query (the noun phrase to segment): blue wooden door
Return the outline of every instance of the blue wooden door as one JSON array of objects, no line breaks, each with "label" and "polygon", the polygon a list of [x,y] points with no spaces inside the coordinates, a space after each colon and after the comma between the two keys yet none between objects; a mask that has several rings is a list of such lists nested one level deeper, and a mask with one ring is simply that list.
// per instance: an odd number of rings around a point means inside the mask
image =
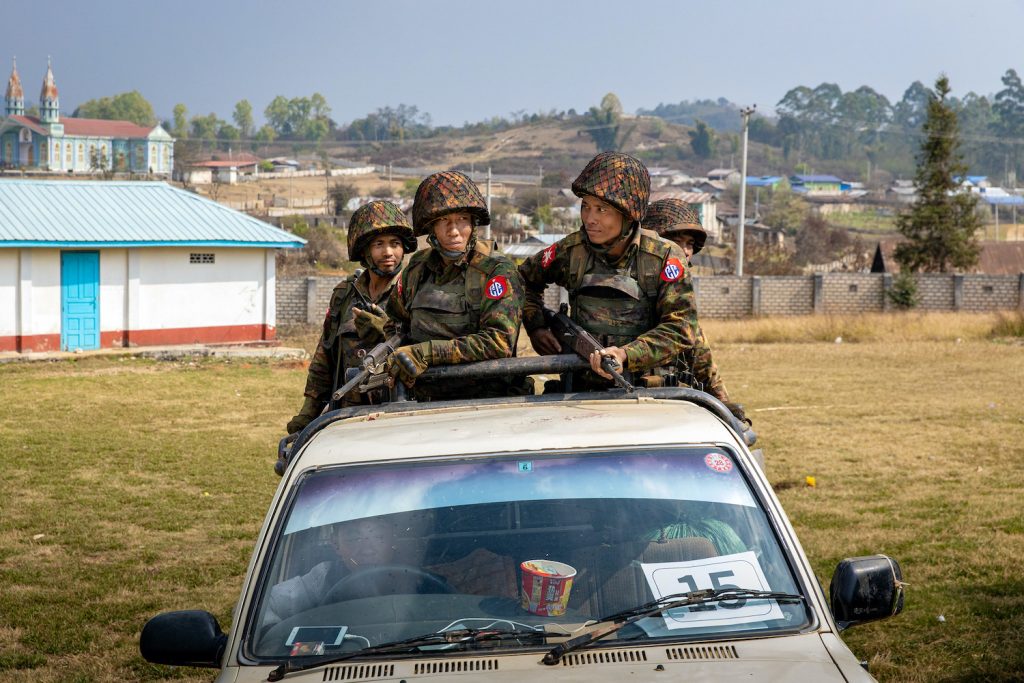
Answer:
[{"label": "blue wooden door", "polygon": [[99,313],[99,252],[75,251],[61,253],[61,350],[86,350],[100,348]]}]

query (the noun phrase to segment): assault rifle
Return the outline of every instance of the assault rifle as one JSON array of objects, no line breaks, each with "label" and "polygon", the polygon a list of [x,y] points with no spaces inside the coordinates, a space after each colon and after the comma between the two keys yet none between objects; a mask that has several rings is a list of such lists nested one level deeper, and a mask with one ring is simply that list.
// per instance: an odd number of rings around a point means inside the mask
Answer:
[{"label": "assault rifle", "polygon": [[384,370],[388,358],[401,343],[403,338],[399,333],[377,345],[363,355],[360,364],[360,370],[340,388],[332,394],[332,401],[339,401],[351,391],[357,388],[363,391],[382,385],[384,380],[387,376]]},{"label": "assault rifle", "polygon": [[[595,351],[599,351],[605,347],[597,339],[569,317],[567,304],[562,303],[557,314],[547,309],[542,309],[547,326],[559,341],[565,351],[572,351],[585,360],[589,360],[590,355]],[[634,387],[621,373],[622,367],[615,358],[609,355],[602,355],[601,368],[611,376],[615,384],[629,393],[634,392]]]}]

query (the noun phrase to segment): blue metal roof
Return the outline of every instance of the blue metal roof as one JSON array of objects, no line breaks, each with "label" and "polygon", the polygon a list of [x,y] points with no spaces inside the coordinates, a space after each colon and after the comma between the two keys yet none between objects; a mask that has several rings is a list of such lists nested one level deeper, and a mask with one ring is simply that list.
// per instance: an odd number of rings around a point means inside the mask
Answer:
[{"label": "blue metal roof", "polygon": [[815,183],[839,183],[842,181],[838,177],[830,175],[794,175],[790,177],[795,181],[802,183],[806,183],[810,182]]},{"label": "blue metal roof", "polygon": [[178,189],[162,182],[5,180],[0,180],[0,247],[121,247],[144,246],[222,246],[276,248],[301,248],[305,241],[292,234],[193,193]]},{"label": "blue metal roof", "polygon": [[783,178],[779,176],[762,176],[758,177],[748,176],[745,183],[750,187],[771,187],[781,182]]}]

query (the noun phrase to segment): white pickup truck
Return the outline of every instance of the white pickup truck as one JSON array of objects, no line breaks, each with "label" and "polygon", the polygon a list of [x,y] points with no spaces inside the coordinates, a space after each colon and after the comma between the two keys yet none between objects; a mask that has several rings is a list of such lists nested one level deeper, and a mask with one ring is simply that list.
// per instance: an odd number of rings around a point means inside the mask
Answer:
[{"label": "white pickup truck", "polygon": [[332,411],[315,420],[284,452],[282,481],[267,513],[227,635],[207,611],[166,612],[149,620],[141,635],[141,652],[149,662],[220,668],[219,681],[626,681],[873,681],[837,634],[847,626],[888,617],[903,609],[900,566],[884,554],[841,561],[826,597],[770,484],[745,443],[743,428],[715,398],[687,388],[660,389],[419,404],[410,402]]}]

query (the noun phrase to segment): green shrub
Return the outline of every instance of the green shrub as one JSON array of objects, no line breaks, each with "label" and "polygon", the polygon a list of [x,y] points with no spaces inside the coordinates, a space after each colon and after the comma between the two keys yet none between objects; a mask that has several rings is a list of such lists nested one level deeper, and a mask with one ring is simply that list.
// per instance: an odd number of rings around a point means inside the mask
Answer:
[{"label": "green shrub", "polygon": [[917,283],[912,273],[906,272],[902,272],[894,278],[891,288],[885,294],[896,309],[907,310],[916,307],[920,301],[917,287]]}]

